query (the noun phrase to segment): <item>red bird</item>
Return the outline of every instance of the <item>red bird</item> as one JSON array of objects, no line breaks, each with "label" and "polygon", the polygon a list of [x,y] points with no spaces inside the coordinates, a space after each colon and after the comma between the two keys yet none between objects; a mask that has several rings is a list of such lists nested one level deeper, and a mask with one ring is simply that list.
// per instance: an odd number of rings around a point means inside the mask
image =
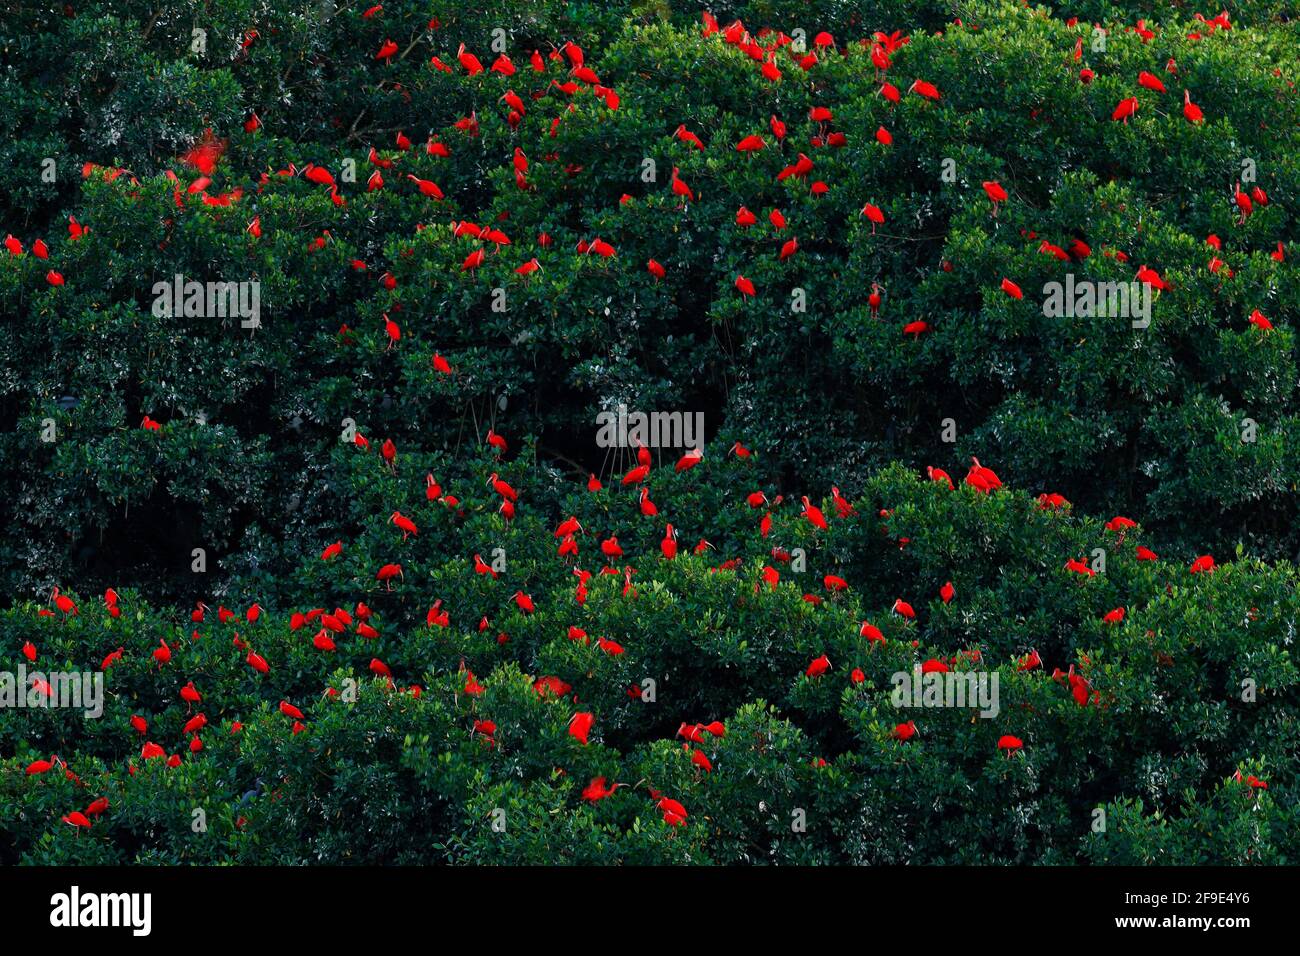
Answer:
[{"label": "red bird", "polygon": [[1002,483],[998,477],[992,470],[981,465],[977,458],[972,457],[972,465],[964,482],[982,493],[987,494],[996,489],[1001,487]]},{"label": "red bird", "polygon": [[281,700],[278,706],[280,712],[286,716],[296,719],[301,720],[305,717],[300,709],[284,700]]},{"label": "red bird", "polygon": [[617,789],[627,785],[620,783],[616,783],[611,786],[607,786],[606,777],[602,776],[592,779],[588,785],[583,789],[581,796],[583,800],[593,803],[612,796]]},{"label": "red bird", "polygon": [[805,510],[800,514],[816,528],[824,530],[828,528],[828,524],[821,510],[812,504],[808,496],[803,496],[801,499]]},{"label": "red bird", "polygon": [[507,483],[499,478],[497,473],[492,473],[487,482],[499,496],[507,500],[513,502],[517,500],[517,493],[515,489]]},{"label": "red bird", "polygon": [[574,714],[569,723],[569,734],[585,746],[589,741],[589,734],[594,724],[594,714],[587,712],[579,712]]},{"label": "red bird", "polygon": [[76,616],[79,615],[79,611],[75,603],[65,595],[61,594],[59,588],[55,587],[52,592],[51,599],[58,609],[66,617],[70,615]]},{"label": "red bird", "polygon": [[992,203],[992,213],[996,218],[1000,203],[1008,200],[1008,195],[1003,187],[997,181],[986,181],[982,183],[982,188]]},{"label": "red bird", "polygon": [[822,675],[830,668],[831,664],[829,659],[826,655],[822,655],[811,662],[805,672],[807,676],[814,677]]},{"label": "red bird", "polygon": [[698,464],[702,459],[703,452],[702,448],[695,448],[686,452],[677,462],[674,469],[678,473],[688,470]]},{"label": "red bird", "polygon": [[673,560],[677,554],[676,530],[669,523],[666,527],[665,535],[660,544],[661,552],[666,559]]},{"label": "red bird", "polygon": [[632,469],[622,477],[621,484],[624,486],[639,484],[648,476],[651,466],[642,464]]}]

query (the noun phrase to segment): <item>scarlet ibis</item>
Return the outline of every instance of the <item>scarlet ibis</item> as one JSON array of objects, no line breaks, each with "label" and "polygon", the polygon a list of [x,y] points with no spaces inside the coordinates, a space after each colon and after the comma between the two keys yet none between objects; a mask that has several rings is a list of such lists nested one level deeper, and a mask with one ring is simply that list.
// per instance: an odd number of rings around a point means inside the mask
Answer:
[{"label": "scarlet ibis", "polygon": [[517,492],[511,485],[500,479],[497,473],[492,473],[487,482],[499,496],[507,500],[512,502],[517,500]]},{"label": "scarlet ibis", "polygon": [[823,654],[812,661],[808,666],[805,672],[806,676],[813,677],[821,676],[830,668],[831,663],[828,657]]},{"label": "scarlet ibis", "polygon": [[430,180],[420,179],[412,174],[408,174],[407,179],[415,183],[417,188],[421,195],[439,200],[444,199],[444,193],[436,183]]},{"label": "scarlet ibis", "polygon": [[470,76],[474,76],[484,72],[484,68],[479,60],[474,54],[467,52],[463,43],[459,47],[457,54],[457,59]]},{"label": "scarlet ibis", "polygon": [[51,599],[58,609],[63,614],[65,618],[70,615],[75,616],[79,615],[79,611],[76,604],[69,598],[65,595],[60,593],[60,589],[56,586],[52,592]]},{"label": "scarlet ibis", "polygon": [[660,544],[661,552],[666,559],[673,560],[677,554],[677,534],[671,523],[666,526],[665,535]]},{"label": "scarlet ibis", "polygon": [[914,92],[921,96],[932,100],[936,100],[940,99],[940,93],[936,86],[926,81],[918,79],[909,88],[909,92]]},{"label": "scarlet ibis", "polygon": [[412,520],[396,511],[394,511],[390,518],[391,523],[403,531],[403,538],[404,542],[410,535],[418,535],[418,531],[417,527]]},{"label": "scarlet ibis", "polygon": [[868,202],[864,206],[862,210],[862,215],[866,216],[872,224],[872,234],[875,234],[875,226],[884,223],[884,216],[882,211],[876,206]]},{"label": "scarlet ibis", "polygon": [[821,510],[817,507],[812,505],[808,496],[803,496],[801,499],[805,510],[800,515],[816,528],[824,530],[828,528],[828,524]]},{"label": "scarlet ibis", "polygon": [[684,198],[690,201],[695,201],[695,195],[688,185],[679,177],[679,167],[673,167],[670,182],[670,189],[673,194]]},{"label": "scarlet ibis", "polygon": [[688,143],[698,150],[704,150],[704,145],[697,135],[689,131],[683,123],[675,131],[674,136],[680,141]]},{"label": "scarlet ibis", "polygon": [[1130,97],[1120,101],[1113,111],[1112,116],[1112,121],[1122,121],[1127,124],[1128,119],[1135,115],[1138,109],[1139,104],[1136,97]]},{"label": "scarlet ibis", "polygon": [[972,464],[964,482],[982,493],[986,494],[1001,487],[1002,483],[996,474],[990,469],[981,465],[977,458],[972,457]]},{"label": "scarlet ibis", "polygon": [[658,509],[654,502],[650,499],[648,489],[642,486],[639,493],[639,507],[640,511],[643,516],[654,517],[658,515]]},{"label": "scarlet ibis", "polygon": [[595,719],[594,714],[587,712],[578,712],[571,716],[568,733],[585,746],[589,741],[589,734],[594,724]]},{"label": "scarlet ibis", "polygon": [[616,783],[611,786],[607,786],[607,777],[600,776],[592,779],[584,788],[581,795],[583,800],[594,803],[612,796],[617,789],[627,785],[620,783]]},{"label": "scarlet ibis", "polygon": [[931,481],[947,483],[949,490],[953,490],[954,486],[951,478],[945,470],[927,466],[927,474]]},{"label": "scarlet ibis", "polygon": [[992,213],[995,218],[999,212],[999,203],[1007,201],[1008,195],[1000,183],[993,181],[985,181],[981,183],[983,190],[990,200],[992,204]]},{"label": "scarlet ibis", "polygon": [[1161,93],[1165,93],[1166,89],[1162,81],[1157,77],[1148,71],[1145,70],[1138,73],[1138,84],[1146,89]]}]

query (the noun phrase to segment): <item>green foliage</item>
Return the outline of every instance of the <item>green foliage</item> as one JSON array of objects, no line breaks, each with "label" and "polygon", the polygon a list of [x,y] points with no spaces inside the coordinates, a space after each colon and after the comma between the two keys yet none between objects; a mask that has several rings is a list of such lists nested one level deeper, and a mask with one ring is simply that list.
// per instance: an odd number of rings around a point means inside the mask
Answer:
[{"label": "green foliage", "polygon": [[[1026,5],[1010,0],[747,2],[502,0],[365,5],[104,1],[0,10],[0,218],[23,252],[0,252],[1,666],[105,672],[105,713],[0,708],[0,861],[30,863],[1289,863],[1297,855],[1295,633],[1300,469],[1293,239],[1300,170],[1295,14],[1282,0],[1224,3],[1232,29],[1165,0]],[[646,479],[622,485],[636,452],[599,446],[595,415],[618,407],[705,413],[702,463],[676,473],[677,450],[654,450]],[[892,676],[929,660],[1000,679],[996,717],[955,708],[900,712],[890,699]],[[1044,313],[1047,282],[1130,282],[1141,265],[1162,277],[1149,325]],[[261,322],[158,312],[156,284],[174,278],[259,283]],[[825,530],[800,517],[799,497],[833,485],[852,514],[828,498]],[[989,495],[960,480],[975,455],[1007,484]],[[520,492],[512,516],[485,482],[494,472]],[[110,806],[82,828],[61,819],[101,797]],[[582,524],[569,557],[552,529],[571,515]],[[349,615],[324,651],[313,640],[339,608]],[[878,69],[871,48],[897,30],[890,67]],[[80,605],[73,617],[47,605],[56,584]],[[1234,184],[1266,193],[1241,217]],[[594,715],[586,745],[568,732],[577,713]],[[678,557],[660,554],[666,521],[678,530]],[[928,466],[950,469],[957,485],[917,479]],[[461,43],[488,69],[472,76],[457,58]],[[1115,104],[1136,94],[1139,112],[1115,122]],[[992,180],[1010,195],[995,208],[980,186]],[[1183,91],[1204,111],[1203,123],[1183,118]],[[396,510],[420,529],[407,538],[387,518]],[[1221,559],[1212,573],[1188,570],[1205,553]],[[501,553],[500,577],[474,570]],[[642,486],[662,513],[641,514]],[[614,792],[583,799],[599,778]]]},{"label": "green foliage", "polygon": [[[1290,652],[1297,614],[1295,570],[1242,558],[1196,574],[1181,562],[1139,559],[1140,528],[1117,529],[1044,506],[1025,494],[922,481],[897,466],[873,475],[851,514],[818,531],[793,506],[777,506],[769,539],[745,523],[723,547],[732,557],[657,554],[657,525],[605,490],[566,500],[583,529],[577,566],[596,569],[579,603],[571,564],[552,555],[556,539],[533,512],[507,523],[473,490],[453,510],[410,482],[399,506],[420,528],[411,539],[378,517],[334,559],[310,555],[255,622],[209,609],[198,623],[153,612],[134,591],[119,594],[117,618],[98,599],[74,595],[79,613],[65,619],[25,603],[2,614],[10,672],[29,642],[38,655],[31,669],[97,671],[105,654],[124,649],[104,673],[107,694],[98,720],[70,710],[0,710],[3,855],[10,861],[539,863],[1286,862],[1295,858],[1295,729],[1300,678]],[[1000,679],[997,715],[961,708],[899,709],[892,697],[895,675],[932,660]],[[713,484],[707,463],[683,474],[651,473],[654,496],[687,502]],[[309,595],[352,612],[330,652],[312,645],[323,618],[302,621]],[[395,496],[377,455],[352,452],[357,499]],[[59,817],[103,795],[111,806],[88,832],[73,832]],[[474,573],[467,555],[501,548],[508,559],[499,577]],[[609,525],[621,528],[621,561],[604,565],[594,549]],[[1078,574],[1064,562],[1105,550],[1105,573]],[[669,826],[657,804],[666,795],[689,810],[684,826]],[[393,560],[404,568],[391,590],[374,580],[374,569]],[[586,745],[567,729],[578,711],[595,716]],[[595,778],[623,785],[596,802],[581,796]],[[45,773],[26,776],[27,764],[56,754],[68,762]],[[752,465],[732,459],[719,467],[740,486]],[[723,723],[688,743],[681,726]],[[433,601],[450,616],[445,626],[425,620]],[[890,610],[900,596],[916,607],[914,620]],[[266,675],[246,665],[248,648],[268,661]],[[829,593],[821,579],[833,572],[851,585]],[[902,743],[894,728],[911,719],[918,735]],[[1087,681],[1082,705],[1063,671]],[[996,745],[1008,733],[1025,745],[1008,754]],[[714,495],[717,513],[749,508]],[[804,672],[824,654],[831,667],[816,677]],[[158,742],[165,755],[142,760],[144,743]],[[280,712],[281,700],[302,708],[302,722]],[[164,664],[151,655],[163,640],[173,653]],[[516,590],[532,597],[532,614],[516,606]],[[792,551],[789,563],[771,559],[771,545]],[[1106,811],[1105,832],[1092,832],[1096,809]],[[208,720],[197,732],[182,729],[199,712]],[[863,621],[879,627],[883,642],[863,635]],[[1127,610],[1118,624],[1101,620],[1114,607]],[[951,579],[957,592],[947,603],[937,593]],[[200,702],[178,696],[192,680]],[[565,685],[545,693],[542,677]],[[760,572],[780,568],[775,585]]]}]

